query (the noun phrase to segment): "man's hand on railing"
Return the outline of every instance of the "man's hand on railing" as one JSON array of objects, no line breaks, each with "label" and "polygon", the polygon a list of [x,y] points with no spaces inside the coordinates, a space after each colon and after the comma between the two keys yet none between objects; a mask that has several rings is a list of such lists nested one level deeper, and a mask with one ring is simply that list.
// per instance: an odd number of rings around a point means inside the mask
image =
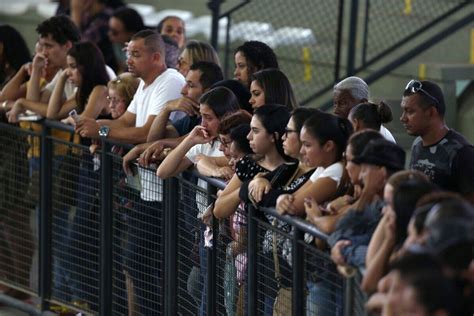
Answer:
[{"label": "man's hand on railing", "polygon": [[83,117],[78,121],[76,123],[76,130],[75,128],[76,133],[80,135],[82,137],[94,138],[98,138],[99,136],[99,130],[100,126],[95,119],[91,118]]},{"label": "man's hand on railing", "polygon": [[163,156],[162,155],[164,151],[165,147],[162,141],[156,141],[146,148],[141,154],[138,158],[138,162],[141,166],[146,167],[153,163],[157,163],[162,161],[165,157]]},{"label": "man's hand on railing", "polygon": [[140,146],[142,145],[137,145],[139,146],[136,146],[126,154],[123,158],[122,163],[123,169],[126,174],[130,176],[134,176],[132,169],[130,168],[131,164],[135,163],[138,157],[139,157],[143,150]]}]

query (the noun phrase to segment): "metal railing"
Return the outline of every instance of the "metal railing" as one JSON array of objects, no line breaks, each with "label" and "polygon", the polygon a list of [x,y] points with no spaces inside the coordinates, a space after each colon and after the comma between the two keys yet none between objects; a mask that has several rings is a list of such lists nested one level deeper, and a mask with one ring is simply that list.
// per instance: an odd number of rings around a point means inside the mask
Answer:
[{"label": "metal railing", "polygon": [[[0,217],[1,253],[20,251],[3,238],[7,232],[19,238],[30,232],[38,246],[29,246],[30,252],[37,249],[37,262],[29,256],[27,261],[35,270],[19,264],[20,270],[7,269],[4,264],[0,265],[0,282],[30,294],[37,305],[30,305],[2,294],[0,301],[33,315],[39,315],[46,311],[72,310],[101,315],[139,314],[144,315],[236,315],[241,311],[254,315],[271,312],[277,296],[281,308],[288,308],[294,316],[307,312],[328,315],[363,315],[364,298],[359,295],[358,281],[344,279],[337,272],[327,252],[319,249],[307,237],[324,240],[327,236],[302,219],[279,214],[273,209],[248,207],[240,220],[212,220],[212,247],[205,246],[204,233],[206,227],[196,215],[205,210],[225,184],[217,179],[204,177],[195,172],[187,172],[177,177],[161,181],[151,171],[139,168],[140,180],[123,174],[121,153],[130,146],[102,140],[96,154],[90,154],[88,142],[70,142],[74,137],[55,138],[56,130],[72,131],[70,127],[46,120],[41,124],[42,132],[34,132],[0,122],[3,159],[0,163],[10,173],[0,173],[0,181],[19,181],[21,174],[26,189],[11,193],[10,197],[30,202],[23,216],[12,222]],[[31,182],[33,173],[18,166],[29,162],[31,170],[39,170],[39,185]],[[39,190],[39,200],[34,200],[28,188],[35,184]],[[33,141],[41,143],[39,155],[32,155]],[[275,254],[278,258],[280,277],[278,283],[275,274]],[[242,239],[237,238],[233,222],[241,223],[239,235]],[[284,298],[280,292],[291,287],[291,296]],[[195,184],[198,179],[206,181],[207,189]],[[2,214],[12,206],[1,204]],[[39,286],[29,282],[39,276]],[[23,227],[22,232],[11,230],[16,227]],[[39,227],[39,234],[32,232],[34,227]],[[240,243],[235,251],[233,242]]]}]

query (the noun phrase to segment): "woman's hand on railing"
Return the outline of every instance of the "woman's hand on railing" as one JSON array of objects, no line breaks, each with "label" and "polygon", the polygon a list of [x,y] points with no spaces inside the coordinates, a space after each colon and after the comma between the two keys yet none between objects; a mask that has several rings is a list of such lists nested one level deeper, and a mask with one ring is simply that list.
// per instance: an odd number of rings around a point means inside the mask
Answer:
[{"label": "woman's hand on railing", "polygon": [[339,240],[331,249],[331,259],[338,265],[346,265],[346,261],[341,252],[342,248],[343,248],[350,245],[352,241],[348,240]]},{"label": "woman's hand on railing", "polygon": [[307,220],[313,224],[317,221],[317,219],[323,216],[323,212],[326,210],[320,206],[313,198],[309,197],[308,197],[304,199],[304,201],[305,211],[307,215]]},{"label": "woman's hand on railing", "polygon": [[256,203],[259,203],[263,198],[263,196],[269,192],[271,188],[271,185],[267,178],[259,177],[255,177],[249,184],[249,194]]},{"label": "woman's hand on railing", "polygon": [[162,142],[158,140],[146,148],[141,154],[138,159],[138,162],[141,166],[146,167],[153,163],[159,163],[166,157],[163,155],[165,150],[165,146]]},{"label": "woman's hand on railing", "polygon": [[19,99],[14,103],[14,104],[11,110],[6,113],[9,123],[16,123],[18,122],[18,118],[21,113],[25,111],[24,110],[22,103],[23,98]]},{"label": "woman's hand on railing", "polygon": [[294,197],[290,194],[282,194],[277,198],[276,207],[277,212],[282,215],[286,213],[294,214],[295,210],[293,203],[294,201]]}]

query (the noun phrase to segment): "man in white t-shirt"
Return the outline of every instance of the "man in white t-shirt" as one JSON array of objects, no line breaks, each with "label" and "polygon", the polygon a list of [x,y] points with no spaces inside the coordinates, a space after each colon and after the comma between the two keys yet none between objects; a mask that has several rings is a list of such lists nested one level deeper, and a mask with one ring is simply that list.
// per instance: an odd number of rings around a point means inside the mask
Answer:
[{"label": "man in white t-shirt", "polygon": [[[126,112],[118,120],[104,120],[82,119],[77,125],[77,132],[82,136],[95,138],[99,137],[112,139],[122,142],[136,144],[145,142],[150,128],[156,116],[168,101],[179,98],[185,82],[184,77],[174,69],[167,69],[165,62],[164,44],[160,35],[153,30],[146,30],[135,33],[127,47],[127,64],[130,72],[141,79],[138,89]],[[140,198],[134,196],[133,207],[127,215],[127,221],[128,237],[124,252],[124,268],[128,273],[133,283],[137,313],[143,315],[150,315],[159,310],[159,295],[163,293],[160,270],[163,254],[160,244],[163,225],[162,198],[162,182],[150,169],[138,168],[141,183]]]},{"label": "man in white t-shirt", "polygon": [[[340,117],[348,118],[350,111],[355,105],[369,101],[369,88],[366,82],[362,79],[355,76],[346,78],[335,85],[333,89],[333,94],[334,114]],[[384,138],[394,143],[397,143],[390,131],[381,124],[380,132]]]},{"label": "man in white t-shirt", "polygon": [[[179,99],[181,90],[185,83],[184,77],[174,69],[167,69],[165,62],[165,56],[163,40],[159,34],[151,30],[144,30],[135,34],[128,45],[127,52],[128,57],[127,62],[129,72],[142,79],[134,97],[126,112],[118,120],[104,120],[82,119],[77,125],[77,131],[81,136],[94,138],[105,137],[122,142],[134,144],[146,142],[148,132],[155,117],[169,100]],[[176,114],[171,119],[177,118]]]}]

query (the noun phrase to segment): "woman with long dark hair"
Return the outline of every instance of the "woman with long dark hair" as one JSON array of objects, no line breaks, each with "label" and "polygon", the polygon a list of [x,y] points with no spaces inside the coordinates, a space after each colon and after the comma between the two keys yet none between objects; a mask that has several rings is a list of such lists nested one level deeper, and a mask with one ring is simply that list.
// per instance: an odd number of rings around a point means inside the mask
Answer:
[{"label": "woman with long dark hair", "polygon": [[[100,51],[95,44],[88,42],[82,42],[74,45],[68,52],[67,60],[68,68],[63,73],[54,89],[48,105],[47,118],[56,120],[65,118],[71,110],[75,109],[79,115],[84,117],[97,118],[100,114],[107,115],[109,112],[107,94],[107,87],[108,77],[102,53]],[[66,80],[70,80],[78,88],[73,97],[63,102],[63,97]]]}]

